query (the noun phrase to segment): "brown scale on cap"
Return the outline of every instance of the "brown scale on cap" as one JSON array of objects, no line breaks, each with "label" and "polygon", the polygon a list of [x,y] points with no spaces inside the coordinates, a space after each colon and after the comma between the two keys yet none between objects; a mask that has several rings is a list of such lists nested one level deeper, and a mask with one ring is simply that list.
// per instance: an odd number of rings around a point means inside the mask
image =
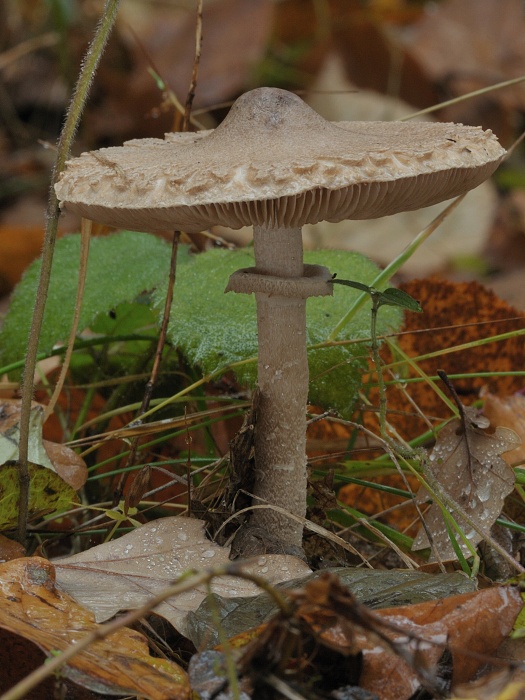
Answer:
[{"label": "brown scale on cap", "polygon": [[[194,232],[219,224],[232,228],[253,225],[256,267],[234,273],[226,290],[256,294],[259,344],[258,381],[260,391],[255,449],[256,467],[255,495],[302,518],[306,510],[306,467],[305,444],[308,379],[305,308],[307,296],[331,294],[330,272],[320,266],[303,266],[301,227],[307,223],[375,218],[431,205],[470,190],[491,175],[506,154],[495,137],[479,128],[454,124],[381,122],[327,122],[293,94],[274,88],[260,88],[240,96],[219,128],[196,134],[170,134],[164,139],[134,140],[122,146],[85,154],[69,162],[55,189],[61,204],[83,216],[112,226],[149,231],[179,229]],[[255,511],[253,521],[288,546],[301,546],[302,524],[269,509]]]}]

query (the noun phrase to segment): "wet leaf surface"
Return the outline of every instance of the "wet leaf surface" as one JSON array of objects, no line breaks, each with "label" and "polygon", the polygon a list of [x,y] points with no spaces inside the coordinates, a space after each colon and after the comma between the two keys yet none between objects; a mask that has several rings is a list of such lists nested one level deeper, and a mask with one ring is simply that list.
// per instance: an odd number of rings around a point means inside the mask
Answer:
[{"label": "wet leaf surface", "polygon": [[[0,629],[17,637],[22,663],[26,662],[29,648],[22,640],[29,641],[50,656],[58,651],[64,650],[97,627],[92,614],[77,604],[72,598],[55,587],[54,566],[44,559],[34,557],[12,561],[0,566]],[[185,672],[171,661],[150,657],[146,639],[137,632],[123,628],[106,639],[99,640],[73,658],[62,670],[63,674],[77,684],[95,691],[110,694],[131,694],[154,700],[182,700],[189,696],[189,686]],[[12,679],[8,667],[1,666],[0,675],[5,690]],[[34,666],[39,665],[39,658],[36,654]],[[11,655],[10,664],[15,663],[15,658]]]},{"label": "wet leaf surface", "polygon": [[[515,618],[522,606],[522,600],[516,588],[494,588],[473,593],[406,607],[378,611],[380,616],[417,637],[410,642],[403,641],[401,633],[397,635],[401,645],[405,644],[408,651],[413,653],[415,669],[427,667],[435,673],[439,670],[433,667],[441,658],[446,647],[452,655],[452,685],[467,682],[485,662],[468,653],[489,655],[494,653],[511,629]],[[378,657],[376,644],[371,645],[369,640],[364,652],[364,669],[360,682],[362,686],[389,700],[409,698],[412,690],[421,686],[417,673],[390,650],[383,651],[384,658]],[[397,693],[390,684],[395,677],[399,682]],[[427,640],[428,645],[418,640]],[[383,669],[391,669],[386,674]]]},{"label": "wet leaf surface", "polygon": [[[515,448],[521,443],[519,437],[510,429],[497,427],[492,435],[486,429],[490,422],[474,408],[465,408],[466,423],[456,419],[447,424],[440,432],[430,456],[428,468],[445,493],[459,505],[461,511],[445,503],[445,508],[454,518],[474,548],[483,538],[462,516],[462,512],[473,518],[487,534],[502,510],[505,498],[514,489],[514,473],[500,455]],[[433,545],[432,562],[438,557],[445,560],[457,558],[440,506],[434,502],[424,516],[426,525],[432,536],[431,544],[425,531],[422,527],[414,540],[413,549],[418,550]],[[432,497],[424,488],[417,493],[417,499],[421,505]],[[468,554],[469,550],[456,532],[453,533],[463,553]]]},{"label": "wet leaf surface", "polygon": [[[105,621],[121,610],[137,608],[165,588],[187,570],[221,566],[229,564],[229,548],[219,546],[206,538],[203,521],[179,517],[167,517],[149,523],[118,539],[92,548],[88,551],[55,561],[57,582],[60,587],[93,612],[98,622]],[[298,578],[310,573],[310,569],[298,558],[286,555],[265,555],[249,561],[245,569],[259,574],[272,583]],[[188,612],[197,608],[207,594],[206,586],[200,586],[161,603],[154,611],[167,619],[181,632],[185,633],[185,620]],[[255,584],[237,578],[222,577],[212,584],[212,590],[225,597],[256,596],[260,590]]]},{"label": "wet leaf surface", "polygon": [[[416,571],[381,571],[344,568],[337,568],[329,570],[338,576],[342,584],[350,587],[357,600],[373,608],[380,608],[432,600],[438,597],[447,596],[474,590],[476,584],[461,573],[431,575]],[[227,637],[232,637],[269,620],[276,611],[275,603],[265,593],[254,597],[225,598],[219,595],[215,595],[216,609],[223,629]],[[204,599],[198,609],[188,616],[186,632],[197,648],[209,647],[219,642],[218,633],[214,625],[214,615],[208,601]],[[278,584],[279,590],[287,591],[296,587],[296,582]],[[314,572],[303,579],[304,584],[320,577],[323,572]]]}]

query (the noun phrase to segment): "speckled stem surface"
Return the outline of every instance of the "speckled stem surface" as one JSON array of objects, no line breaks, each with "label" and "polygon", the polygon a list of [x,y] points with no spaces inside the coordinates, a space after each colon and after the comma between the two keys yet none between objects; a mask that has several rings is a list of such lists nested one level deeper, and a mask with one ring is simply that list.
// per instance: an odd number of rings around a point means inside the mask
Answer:
[{"label": "speckled stem surface", "polygon": [[[306,411],[309,377],[306,347],[306,300],[256,293],[259,346],[258,373],[259,398],[255,444],[256,477],[255,495],[296,515],[304,517],[306,510]],[[301,229],[266,229],[254,227],[255,268],[260,272],[281,277],[300,277],[303,273],[303,257]],[[253,522],[287,545],[301,547],[303,525],[269,508],[254,511]]]}]

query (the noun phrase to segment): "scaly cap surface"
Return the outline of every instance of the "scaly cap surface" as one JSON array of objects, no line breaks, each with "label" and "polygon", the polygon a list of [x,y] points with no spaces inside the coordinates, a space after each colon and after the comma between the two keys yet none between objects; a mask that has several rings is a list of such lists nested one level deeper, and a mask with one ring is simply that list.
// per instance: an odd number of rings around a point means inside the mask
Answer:
[{"label": "scaly cap surface", "polygon": [[407,122],[328,122],[307,106],[299,97],[280,89],[260,88],[240,96],[223,122],[214,130],[192,134],[170,134],[164,139],[133,140],[121,146],[89,152],[69,162],[55,189],[61,204],[85,217],[110,225],[137,230],[183,229],[193,233],[218,223],[233,229],[248,225],[294,227],[323,220],[368,219],[424,207],[466,192],[490,176],[506,153],[490,130],[455,124]]}]

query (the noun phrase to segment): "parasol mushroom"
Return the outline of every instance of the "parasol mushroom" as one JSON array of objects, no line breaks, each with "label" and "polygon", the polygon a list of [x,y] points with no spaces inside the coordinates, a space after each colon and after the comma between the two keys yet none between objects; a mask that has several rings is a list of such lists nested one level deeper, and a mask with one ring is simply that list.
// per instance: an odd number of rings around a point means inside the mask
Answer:
[{"label": "parasol mushroom", "polygon": [[133,140],[122,147],[91,152],[69,162],[55,189],[61,204],[87,218],[118,227],[151,231],[174,229],[198,232],[217,223],[234,229],[252,224],[254,232],[255,267],[235,272],[226,290],[255,294],[257,304],[259,401],[255,445],[256,478],[254,492],[258,498],[300,517],[295,520],[271,509],[255,510],[252,522],[289,547],[301,546],[303,528],[300,519],[306,513],[306,409],[308,390],[305,307],[308,296],[331,294],[330,273],[325,267],[303,264],[301,227],[306,223],[374,218],[424,207],[461,194],[480,184],[494,171],[506,153],[491,132],[457,124],[380,122],[327,122],[295,95],[281,89],[261,88],[244,94],[235,102],[225,120],[214,130],[192,134],[170,134],[164,139]]}]

